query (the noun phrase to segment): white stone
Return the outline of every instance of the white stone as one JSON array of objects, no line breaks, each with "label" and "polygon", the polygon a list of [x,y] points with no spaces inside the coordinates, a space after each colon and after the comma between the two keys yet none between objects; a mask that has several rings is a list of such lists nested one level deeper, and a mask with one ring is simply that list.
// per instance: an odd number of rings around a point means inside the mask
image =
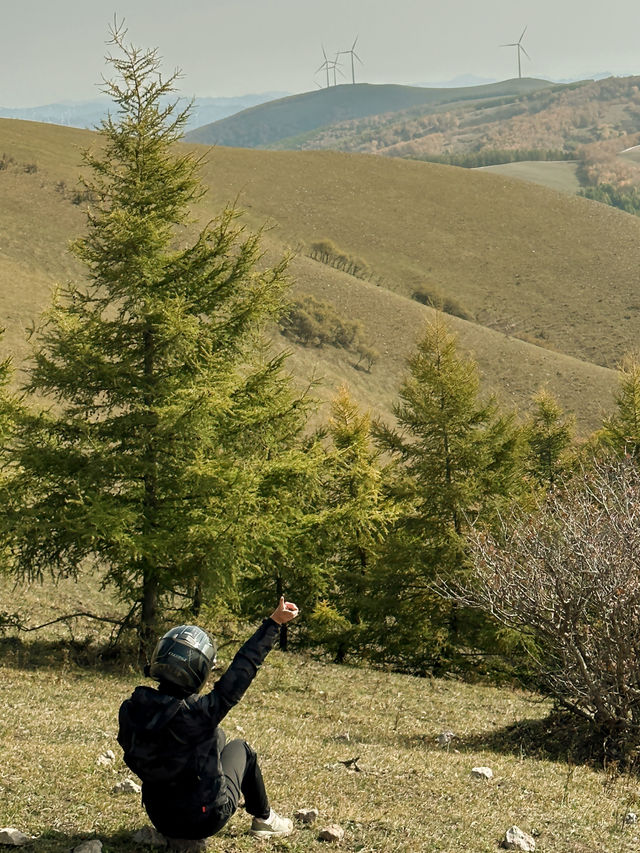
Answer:
[{"label": "white stone", "polygon": [[101,853],[103,846],[101,841],[97,839],[92,839],[83,842],[79,845],[73,849],[73,853]]},{"label": "white stone", "polygon": [[112,791],[113,793],[122,794],[141,794],[141,786],[132,779],[128,778],[114,785]]},{"label": "white stone", "polygon": [[439,734],[437,740],[438,744],[441,748],[445,748],[449,746],[451,742],[455,737],[454,732],[448,730]]},{"label": "white stone", "polygon": [[96,760],[96,764],[99,766],[110,766],[114,763],[115,759],[115,755],[112,750],[108,750],[99,756]]},{"label": "white stone", "polygon": [[628,825],[636,824],[638,821],[638,817],[636,813],[632,812],[628,812],[624,818],[624,823]]},{"label": "white stone", "polygon": [[345,832],[338,824],[332,824],[321,829],[318,836],[318,840],[333,842],[340,842],[344,837]]},{"label": "white stone", "polygon": [[138,830],[132,835],[132,839],[135,843],[155,847],[160,847],[162,848],[167,846],[167,839],[153,827],[147,825]]},{"label": "white stone", "polygon": [[16,828],[7,827],[0,829],[0,844],[11,846],[22,846],[32,841],[32,837],[25,834]]},{"label": "white stone", "polygon": [[297,810],[294,814],[295,818],[303,823],[307,824],[311,824],[315,822],[319,815],[318,809],[314,808],[305,808]]},{"label": "white stone", "polygon": [[493,778],[493,770],[489,767],[474,767],[471,771],[471,777],[477,779],[485,780],[489,780]]},{"label": "white stone", "polygon": [[533,853],[535,850],[535,841],[533,837],[525,833],[516,826],[513,826],[508,829],[501,845],[506,849],[522,851],[522,853]]}]

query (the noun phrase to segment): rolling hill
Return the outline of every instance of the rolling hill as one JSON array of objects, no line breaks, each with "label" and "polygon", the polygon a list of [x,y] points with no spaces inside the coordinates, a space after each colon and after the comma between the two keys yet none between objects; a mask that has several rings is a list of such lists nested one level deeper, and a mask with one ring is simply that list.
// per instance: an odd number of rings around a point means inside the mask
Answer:
[{"label": "rolling hill", "polygon": [[495,166],[497,172],[574,194],[582,189],[610,185],[625,193],[626,188],[640,186],[639,156],[636,147],[640,137],[640,76],[582,81],[563,85],[524,79],[483,86],[447,89],[352,85],[335,86],[317,92],[275,101],[189,133],[191,141],[280,150],[309,150],[324,149],[422,160],[472,168]]},{"label": "rolling hill", "polygon": [[[330,398],[339,384],[347,382],[356,397],[376,414],[388,416],[405,368],[405,362],[432,310],[409,298],[416,286],[426,286],[462,303],[471,319],[449,318],[463,348],[478,360],[486,388],[496,391],[506,402],[525,408],[536,389],[544,382],[578,418],[582,433],[597,427],[615,386],[614,363],[639,339],[640,315],[636,281],[640,257],[640,220],[601,205],[488,173],[415,162],[329,152],[276,152],[197,148],[207,159],[201,173],[210,190],[197,212],[201,219],[210,218],[224,203],[237,198],[250,228],[269,224],[263,236],[267,260],[279,257],[288,247],[297,251],[291,265],[295,293],[310,293],[333,304],[344,318],[361,320],[367,339],[382,355],[370,373],[354,368],[353,357],[343,350],[295,347],[274,331],[275,345],[291,347],[291,369],[303,383],[314,371],[324,377],[323,397]],[[26,328],[46,305],[55,282],[82,274],[65,249],[68,240],[83,230],[85,214],[74,183],[79,170],[79,147],[96,144],[92,132],[17,121],[0,120],[0,151],[6,152],[0,179],[3,203],[0,207],[0,309],[6,330],[1,350],[13,353],[18,364],[27,355]],[[371,281],[363,281],[308,257],[309,244],[325,237],[344,251],[365,258],[373,272]]]},{"label": "rolling hill", "polygon": [[339,85],[280,99],[245,110],[229,117],[189,132],[185,138],[192,142],[238,147],[274,148],[304,148],[303,139],[327,127],[372,116],[416,109],[425,112],[466,101],[482,102],[504,97],[511,98],[555,86],[548,81],[525,78],[478,86],[454,88],[426,88],[395,85],[373,85],[369,84]]}]

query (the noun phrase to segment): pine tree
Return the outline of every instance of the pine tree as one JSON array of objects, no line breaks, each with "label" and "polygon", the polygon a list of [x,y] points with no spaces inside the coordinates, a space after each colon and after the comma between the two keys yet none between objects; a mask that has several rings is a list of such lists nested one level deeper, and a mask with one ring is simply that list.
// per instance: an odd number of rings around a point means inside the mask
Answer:
[{"label": "pine tree", "polygon": [[[323,455],[318,435],[312,434],[280,451],[277,457],[272,459],[254,494],[253,521],[248,536],[247,565],[240,584],[241,609],[244,615],[254,619],[263,612],[265,597],[278,598],[289,590],[295,590],[296,603],[301,607],[302,623],[296,634],[303,633],[306,619],[318,598],[324,594],[327,581],[326,571],[320,556],[322,550],[321,531],[325,514],[322,471]],[[288,632],[285,624],[280,631],[280,647],[285,651],[288,646]]]},{"label": "pine tree", "polygon": [[191,222],[191,208],[204,192],[197,177],[198,159],[176,147],[188,115],[166,101],[173,91],[176,75],[163,80],[157,51],[142,51],[123,42],[124,32],[112,33],[117,56],[108,58],[118,76],[106,85],[117,112],[102,123],[99,148],[84,155],[91,174],[84,182],[91,197],[86,234],[74,243],[72,252],[86,264],[87,281],[62,286],[41,328],[26,390],[52,403],[36,415],[23,417],[16,453],[21,472],[14,480],[15,493],[26,495],[21,508],[10,516],[17,574],[34,578],[49,570],[56,576],[75,576],[88,563],[131,605],[130,621],[138,627],[143,647],[153,637],[162,604],[175,592],[200,597],[208,585],[231,588],[235,572],[247,557],[248,532],[269,461],[293,446],[303,424],[302,409],[282,372],[282,358],[266,355],[261,330],[280,310],[286,282],[286,259],[271,269],[260,269],[260,235],[246,235],[237,222],[238,212],[228,208],[184,248],[184,227]]},{"label": "pine tree", "polygon": [[458,354],[455,337],[440,318],[427,326],[426,333],[409,362],[409,374],[400,391],[400,401],[394,410],[400,428],[380,427],[377,432],[380,447],[398,460],[391,486],[401,504],[401,516],[388,541],[378,580],[382,604],[394,600],[394,612],[386,617],[393,625],[385,644],[386,652],[404,667],[436,670],[448,665],[454,652],[472,641],[479,628],[477,622],[433,591],[433,583],[439,576],[448,580],[467,569],[464,534],[470,523],[480,519],[489,524],[496,509],[522,488],[521,437],[513,416],[501,414],[494,400],[479,400],[479,379],[475,362]]},{"label": "pine tree", "polygon": [[525,437],[527,444],[527,467],[535,479],[542,485],[551,486],[565,473],[568,464],[567,451],[573,440],[575,432],[575,418],[565,416],[556,399],[545,389],[541,389],[534,397],[534,409],[525,427]]},{"label": "pine tree", "polygon": [[605,420],[600,437],[603,443],[618,456],[628,455],[637,461],[640,460],[640,361],[636,355],[629,353],[624,358],[619,366],[618,383],[618,389],[615,396],[616,410],[614,414]]},{"label": "pine tree", "polygon": [[323,528],[324,558],[328,565],[326,597],[317,601],[313,616],[315,637],[334,653],[337,662],[342,662],[348,654],[358,655],[362,644],[368,642],[369,630],[365,615],[371,593],[372,573],[383,546],[385,535],[394,518],[395,508],[392,499],[385,491],[380,451],[373,445],[370,416],[360,411],[343,386],[333,402],[328,427],[330,442],[327,452],[323,493],[326,501],[326,511]]}]

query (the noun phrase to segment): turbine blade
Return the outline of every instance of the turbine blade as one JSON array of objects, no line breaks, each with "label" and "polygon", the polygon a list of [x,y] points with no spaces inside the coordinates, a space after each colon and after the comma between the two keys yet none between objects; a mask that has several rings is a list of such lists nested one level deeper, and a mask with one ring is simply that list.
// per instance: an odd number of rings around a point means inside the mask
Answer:
[{"label": "turbine blade", "polygon": [[520,46],[520,48],[525,55],[530,61],[531,59],[531,58],[529,54],[527,53],[526,49],[522,46]]},{"label": "turbine blade", "polygon": [[518,43],[520,43],[522,40],[527,29],[528,25],[526,25],[521,35]]},{"label": "turbine blade", "polygon": [[359,64],[364,64],[360,57],[356,54],[358,53],[353,52],[353,56],[361,63]]},{"label": "turbine blade", "polygon": [[351,51],[354,51],[355,47],[359,37],[359,35],[357,35],[354,41],[352,46]]}]

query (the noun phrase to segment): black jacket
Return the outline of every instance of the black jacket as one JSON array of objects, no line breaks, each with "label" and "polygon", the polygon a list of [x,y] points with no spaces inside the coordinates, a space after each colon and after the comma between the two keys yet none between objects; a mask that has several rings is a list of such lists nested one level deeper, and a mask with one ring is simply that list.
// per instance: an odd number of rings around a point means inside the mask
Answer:
[{"label": "black jacket", "polygon": [[168,778],[158,782],[159,773],[150,771],[147,779],[139,760],[133,768],[142,779],[142,800],[152,821],[159,830],[175,837],[187,837],[186,832],[226,801],[225,781],[220,762],[220,753],[224,745],[224,734],[216,727],[243,696],[278,635],[279,625],[269,617],[238,651],[228,669],[209,693],[181,698],[148,686],[139,686],[120,708],[118,741],[125,751],[125,761],[136,736],[143,734],[147,741],[155,739],[160,748],[155,751],[162,759]]}]

